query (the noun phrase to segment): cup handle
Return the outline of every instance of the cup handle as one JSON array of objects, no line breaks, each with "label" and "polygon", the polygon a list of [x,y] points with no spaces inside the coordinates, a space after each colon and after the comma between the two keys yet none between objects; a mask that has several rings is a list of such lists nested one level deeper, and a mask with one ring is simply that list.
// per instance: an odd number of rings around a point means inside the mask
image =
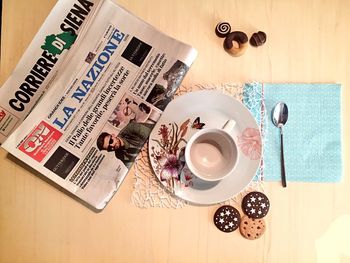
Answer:
[{"label": "cup handle", "polygon": [[231,119],[227,121],[222,128],[225,131],[230,134],[232,134],[233,131],[236,124],[236,121]]}]

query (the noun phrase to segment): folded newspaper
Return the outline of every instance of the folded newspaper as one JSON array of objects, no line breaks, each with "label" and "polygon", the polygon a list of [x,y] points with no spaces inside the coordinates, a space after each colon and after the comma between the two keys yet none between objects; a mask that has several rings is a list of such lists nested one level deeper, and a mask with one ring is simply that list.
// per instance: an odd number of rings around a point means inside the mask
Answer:
[{"label": "folded newspaper", "polygon": [[0,90],[0,142],[6,150],[54,182],[96,209],[103,209],[119,187],[162,112],[173,96],[197,54],[193,48],[165,35],[119,6],[111,0],[59,0],[21,59],[15,70]]}]

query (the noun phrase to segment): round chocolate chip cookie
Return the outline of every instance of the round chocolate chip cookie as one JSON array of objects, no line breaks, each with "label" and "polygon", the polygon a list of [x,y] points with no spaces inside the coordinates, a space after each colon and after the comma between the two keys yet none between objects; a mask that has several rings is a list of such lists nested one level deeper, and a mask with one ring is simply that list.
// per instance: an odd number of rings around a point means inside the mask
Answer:
[{"label": "round chocolate chip cookie", "polygon": [[258,219],[250,218],[247,216],[243,216],[241,220],[240,227],[240,232],[242,236],[250,240],[253,240],[261,237],[265,231],[266,227],[264,219]]},{"label": "round chocolate chip cookie", "polygon": [[269,200],[266,195],[260,192],[254,191],[255,192],[251,192],[244,197],[242,201],[242,209],[244,213],[248,216],[252,218],[262,218],[267,215],[268,212],[270,207],[270,203]]},{"label": "round chocolate chip cookie", "polygon": [[240,215],[239,211],[235,208],[231,206],[227,205],[224,205],[217,209],[214,216],[214,223],[218,229],[224,232],[231,232],[235,230],[239,227],[240,223]]}]

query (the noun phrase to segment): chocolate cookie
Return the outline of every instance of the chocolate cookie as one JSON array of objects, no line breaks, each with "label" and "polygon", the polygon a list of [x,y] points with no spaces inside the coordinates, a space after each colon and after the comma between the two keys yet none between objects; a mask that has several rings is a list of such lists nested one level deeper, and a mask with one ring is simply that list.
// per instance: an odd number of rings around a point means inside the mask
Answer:
[{"label": "chocolate cookie", "polygon": [[240,232],[242,236],[250,240],[253,240],[261,237],[265,231],[266,227],[264,219],[258,219],[250,218],[247,216],[243,216],[239,227],[240,228]]},{"label": "chocolate cookie", "polygon": [[267,215],[268,212],[270,207],[270,203],[269,200],[266,195],[260,192],[255,191],[248,194],[243,198],[242,203],[242,209],[244,213],[248,216],[252,218],[262,218]]},{"label": "chocolate cookie", "polygon": [[223,38],[227,36],[231,31],[231,27],[229,23],[227,22],[221,22],[219,23],[218,23],[215,29],[215,32],[218,37]]},{"label": "chocolate cookie", "polygon": [[214,223],[218,229],[224,232],[231,232],[235,230],[239,227],[240,223],[240,215],[239,211],[235,208],[231,206],[227,205],[224,205],[217,209],[214,216]]}]

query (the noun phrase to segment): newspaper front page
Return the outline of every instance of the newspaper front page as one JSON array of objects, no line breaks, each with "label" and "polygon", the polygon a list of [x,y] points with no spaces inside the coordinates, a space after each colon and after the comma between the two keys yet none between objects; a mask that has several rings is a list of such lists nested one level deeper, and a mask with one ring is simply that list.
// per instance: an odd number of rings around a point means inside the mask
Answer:
[{"label": "newspaper front page", "polygon": [[[86,27],[79,33],[77,40],[71,39],[77,32],[62,33],[44,38],[45,42],[30,47],[26,52],[34,53],[40,48],[45,62],[38,62],[39,66],[35,70],[37,75],[31,73],[34,77],[23,80],[22,75],[28,74],[28,69],[24,67],[15,78],[27,84],[18,90],[30,95],[35,89],[33,83],[39,86],[45,82],[50,83],[40,100],[31,112],[1,146],[9,152],[85,202],[98,210],[103,209],[118,189],[165,107],[169,103],[196,56],[197,52],[191,47],[165,35],[119,6],[110,0],[94,1],[74,1],[62,0],[57,3],[67,10],[75,9],[72,13],[73,20],[82,24],[83,15],[95,10]],[[62,52],[68,52],[52,78],[41,80],[54,66]],[[15,108],[26,107],[26,96],[18,94],[12,102]]]},{"label": "newspaper front page", "polygon": [[15,69],[0,90],[0,145],[16,129],[35,106],[54,81],[62,64],[66,61],[73,52],[70,52],[74,42],[78,43],[80,39],[88,28],[95,14],[99,9],[103,0],[83,1],[59,0],[36,35],[23,55]]}]

